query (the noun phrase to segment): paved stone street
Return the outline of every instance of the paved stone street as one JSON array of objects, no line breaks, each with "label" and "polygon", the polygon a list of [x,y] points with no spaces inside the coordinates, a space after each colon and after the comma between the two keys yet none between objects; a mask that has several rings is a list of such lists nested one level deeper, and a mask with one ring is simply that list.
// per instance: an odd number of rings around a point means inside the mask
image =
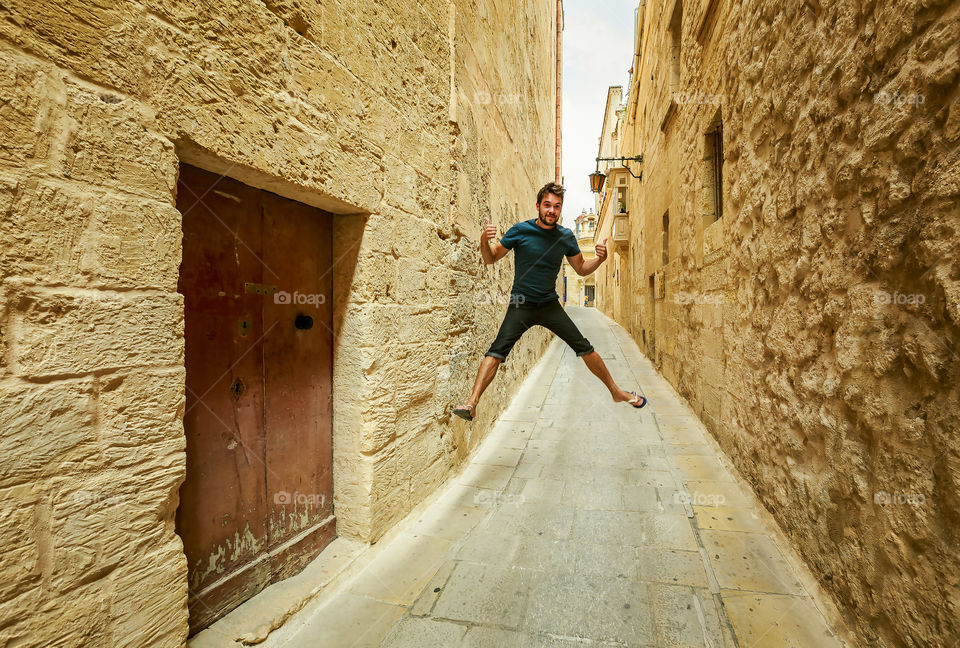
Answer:
[{"label": "paved stone street", "polygon": [[358,574],[293,617],[263,645],[291,647],[568,646],[711,646],[827,648],[840,645],[775,541],[748,488],[729,471],[703,427],[637,349],[624,330],[596,310],[571,307],[568,311],[604,358],[617,381],[627,390],[641,388],[651,401],[643,411],[611,402],[606,391],[568,347],[556,340],[460,476],[445,484],[436,498],[373,548],[376,553]]}]

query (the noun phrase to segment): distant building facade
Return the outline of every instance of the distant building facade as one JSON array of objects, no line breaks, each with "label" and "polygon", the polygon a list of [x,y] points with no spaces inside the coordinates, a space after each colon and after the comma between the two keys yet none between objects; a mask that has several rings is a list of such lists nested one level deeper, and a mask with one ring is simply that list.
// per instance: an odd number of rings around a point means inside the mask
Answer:
[{"label": "distant building facade", "polygon": [[[584,210],[574,220],[573,230],[581,250],[584,259],[591,259],[595,257],[594,244],[595,246],[596,216]],[[571,292],[567,302],[579,306],[594,306],[595,284],[595,273],[582,278],[574,272],[569,267],[567,275],[573,281],[569,288]],[[566,268],[570,264],[564,264]]]}]

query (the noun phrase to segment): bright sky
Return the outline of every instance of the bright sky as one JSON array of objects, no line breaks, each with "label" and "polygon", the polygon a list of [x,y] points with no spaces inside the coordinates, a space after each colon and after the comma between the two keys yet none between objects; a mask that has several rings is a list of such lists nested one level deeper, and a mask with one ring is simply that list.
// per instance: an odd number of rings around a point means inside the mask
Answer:
[{"label": "bright sky", "polygon": [[563,225],[572,228],[574,218],[584,209],[592,210],[595,196],[590,192],[588,175],[594,171],[608,86],[621,85],[627,91],[628,71],[632,63],[634,11],[640,0],[609,0],[599,3],[594,0],[564,0],[562,107],[562,173],[566,192],[563,209]]}]

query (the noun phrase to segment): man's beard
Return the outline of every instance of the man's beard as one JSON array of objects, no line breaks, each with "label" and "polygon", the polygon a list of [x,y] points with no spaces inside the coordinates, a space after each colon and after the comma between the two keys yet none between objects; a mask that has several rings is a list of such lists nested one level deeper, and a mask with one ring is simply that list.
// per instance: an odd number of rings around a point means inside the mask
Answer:
[{"label": "man's beard", "polygon": [[553,216],[553,223],[547,222],[545,214],[538,213],[538,218],[543,225],[550,227],[554,227],[558,224],[559,220],[559,216]]}]

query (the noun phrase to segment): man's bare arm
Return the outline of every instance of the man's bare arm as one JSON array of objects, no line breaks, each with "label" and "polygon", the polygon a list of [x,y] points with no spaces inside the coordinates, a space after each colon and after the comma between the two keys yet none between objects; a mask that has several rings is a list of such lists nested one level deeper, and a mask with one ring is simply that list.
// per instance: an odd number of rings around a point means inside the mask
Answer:
[{"label": "man's bare arm", "polygon": [[480,242],[480,251],[485,265],[489,265],[494,263],[505,256],[509,250],[500,244],[498,240],[494,242],[491,250],[490,241],[496,239],[497,233],[497,225],[491,224],[488,217],[484,228],[481,233]]},{"label": "man's bare arm", "polygon": [[579,276],[586,276],[597,270],[607,257],[606,238],[603,243],[595,246],[595,258],[591,259],[584,259],[581,253],[573,257],[568,257],[568,260]]}]

